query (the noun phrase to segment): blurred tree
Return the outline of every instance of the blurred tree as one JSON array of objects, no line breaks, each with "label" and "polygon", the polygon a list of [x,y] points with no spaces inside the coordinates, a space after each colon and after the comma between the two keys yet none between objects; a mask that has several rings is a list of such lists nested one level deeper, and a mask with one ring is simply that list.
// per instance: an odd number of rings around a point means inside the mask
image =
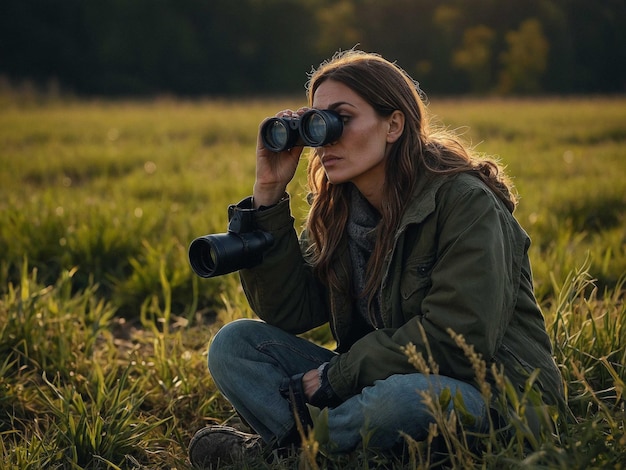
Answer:
[{"label": "blurred tree", "polygon": [[[182,95],[289,94],[302,91],[307,72],[336,51],[355,47],[377,52],[399,64],[422,83],[428,93],[463,93],[497,89],[500,93],[571,92],[626,92],[626,0],[446,0],[43,0],[1,0],[0,5],[0,74],[13,82],[31,80],[42,88],[49,82],[57,82],[62,89],[84,94],[121,95],[171,93]],[[519,25],[519,19],[534,18]]]},{"label": "blurred tree", "polygon": [[493,54],[492,49],[495,34],[493,30],[483,25],[480,25],[466,30],[463,37],[463,42],[460,48],[456,50],[452,58],[452,62],[454,66],[465,71],[469,77],[472,91],[478,93],[482,93],[486,91],[490,88],[492,82],[491,71],[491,63]]},{"label": "blurred tree", "polygon": [[349,49],[357,45],[359,41],[360,33],[355,23],[355,2],[348,0],[342,0],[338,1],[332,1],[323,6],[316,8],[315,14],[315,18],[317,26],[317,38],[315,42],[315,52],[323,56],[331,54],[339,48]]},{"label": "blurred tree", "polygon": [[509,48],[500,56],[503,68],[499,77],[498,90],[505,94],[514,92],[529,93],[541,91],[541,78],[547,65],[549,45],[543,33],[540,22],[536,19],[528,19],[521,24],[519,30],[510,32],[505,36]]}]

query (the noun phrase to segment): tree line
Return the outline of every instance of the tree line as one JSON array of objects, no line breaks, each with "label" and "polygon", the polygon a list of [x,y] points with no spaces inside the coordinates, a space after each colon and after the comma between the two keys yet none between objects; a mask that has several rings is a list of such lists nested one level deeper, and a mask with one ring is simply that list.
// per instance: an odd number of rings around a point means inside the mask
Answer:
[{"label": "tree line", "polygon": [[626,92],[626,0],[179,0],[4,0],[0,9],[0,74],[15,84],[28,79],[42,87],[51,82],[72,93],[106,95],[142,95],[164,93],[183,95],[240,95],[285,94],[302,91],[309,71],[338,50],[356,47],[378,53],[400,64],[429,93],[461,94],[616,93]]}]

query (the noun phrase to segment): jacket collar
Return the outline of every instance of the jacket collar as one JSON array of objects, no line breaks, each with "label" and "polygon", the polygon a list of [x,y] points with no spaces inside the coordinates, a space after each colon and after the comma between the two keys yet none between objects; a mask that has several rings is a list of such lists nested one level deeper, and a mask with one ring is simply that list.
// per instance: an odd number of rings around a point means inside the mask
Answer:
[{"label": "jacket collar", "polygon": [[420,223],[435,210],[436,204],[436,195],[439,189],[448,178],[441,176],[429,176],[421,173],[418,178],[416,186],[414,191],[408,202],[400,224],[400,231],[403,231],[407,225]]}]

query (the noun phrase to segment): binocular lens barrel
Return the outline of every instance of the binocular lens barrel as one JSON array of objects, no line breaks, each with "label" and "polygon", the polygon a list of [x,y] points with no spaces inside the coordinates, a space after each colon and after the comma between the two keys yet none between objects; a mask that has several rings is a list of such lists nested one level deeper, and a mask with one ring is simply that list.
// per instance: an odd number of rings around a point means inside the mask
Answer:
[{"label": "binocular lens barrel", "polygon": [[337,112],[326,110],[309,110],[299,118],[285,117],[271,118],[262,126],[261,135],[265,147],[274,152],[280,152],[292,148],[297,145],[304,145],[312,147],[320,147],[336,141],[341,136],[343,129],[343,121]]},{"label": "binocular lens barrel", "polygon": [[265,145],[269,150],[278,151],[295,146],[298,135],[293,135],[290,126],[290,120],[287,118],[274,118],[266,123],[262,130],[262,137]]},{"label": "binocular lens barrel", "polygon": [[325,141],[328,130],[328,125],[326,120],[319,113],[315,113],[308,116],[306,120],[302,120],[301,130],[304,135],[303,138],[304,139],[312,144],[311,146],[321,146],[321,143]]}]

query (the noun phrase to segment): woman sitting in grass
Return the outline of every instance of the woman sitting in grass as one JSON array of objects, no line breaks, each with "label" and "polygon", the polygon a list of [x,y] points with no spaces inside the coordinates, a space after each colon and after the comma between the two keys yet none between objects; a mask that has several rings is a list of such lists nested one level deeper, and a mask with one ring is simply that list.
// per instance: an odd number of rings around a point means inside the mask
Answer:
[{"label": "woman sitting in grass", "polygon": [[[489,371],[493,363],[521,393],[531,372],[540,371],[534,384],[547,405],[561,402],[563,389],[541,312],[534,297],[528,254],[530,240],[512,214],[517,202],[502,170],[495,162],[477,157],[452,135],[431,129],[418,86],[402,69],[377,55],[353,50],[337,54],[311,75],[308,87],[309,108],[335,112],[343,126],[335,141],[314,148],[307,168],[311,207],[302,236],[296,234],[286,186],[293,179],[303,147],[299,145],[279,152],[268,150],[259,136],[256,178],[252,196],[240,202],[236,210],[252,210],[258,228],[272,234],[275,241],[259,266],[239,272],[250,305],[262,321],[243,319],[225,325],[215,336],[209,350],[209,369],[218,388],[256,433],[251,435],[222,425],[201,429],[190,442],[190,461],[199,468],[249,458],[265,449],[288,448],[298,444],[311,422],[308,405],[327,410],[328,442],[322,443],[329,452],[346,453],[360,446],[365,435],[370,448],[393,451],[402,447],[406,435],[417,440],[425,438],[434,419],[419,392],[461,394],[464,405],[465,430],[480,433],[489,428],[491,405],[464,345],[469,345],[486,363]],[[329,322],[337,347],[332,351],[297,336]],[[431,357],[438,366],[437,374],[417,370],[407,355],[411,350],[413,357]],[[309,109],[279,111],[277,117],[300,117]],[[493,385],[494,378],[487,374],[486,382]]]}]

